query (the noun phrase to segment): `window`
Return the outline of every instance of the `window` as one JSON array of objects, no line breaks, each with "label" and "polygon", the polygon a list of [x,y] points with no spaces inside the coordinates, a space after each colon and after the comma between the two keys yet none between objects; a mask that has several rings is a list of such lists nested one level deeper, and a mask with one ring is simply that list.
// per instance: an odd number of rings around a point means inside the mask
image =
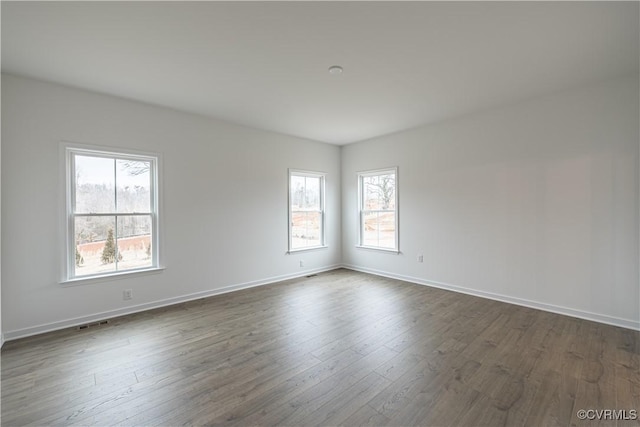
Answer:
[{"label": "window", "polygon": [[324,227],[325,218],[324,203],[324,190],[325,174],[320,173],[289,170],[289,251],[293,251],[325,247]]},{"label": "window", "polygon": [[67,178],[67,280],[114,274],[158,267],[158,158],[154,156],[119,153],[67,147],[66,152]]},{"label": "window", "polygon": [[359,246],[363,247],[398,251],[398,224],[397,205],[398,201],[397,188],[397,168],[358,173],[359,189]]}]

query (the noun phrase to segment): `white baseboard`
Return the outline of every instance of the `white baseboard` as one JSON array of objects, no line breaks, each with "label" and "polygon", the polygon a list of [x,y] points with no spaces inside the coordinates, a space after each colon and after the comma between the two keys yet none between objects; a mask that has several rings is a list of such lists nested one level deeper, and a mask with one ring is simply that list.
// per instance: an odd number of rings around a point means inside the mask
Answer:
[{"label": "white baseboard", "polygon": [[428,286],[494,300],[568,316],[597,322],[629,329],[640,331],[640,321],[620,318],[607,315],[589,312],[525,299],[467,288],[435,281],[430,281],[414,277],[408,276],[347,264],[343,264],[342,267],[352,270],[371,274],[400,280],[416,284]]},{"label": "white baseboard", "polygon": [[640,331],[640,321],[631,320],[544,303],[488,292],[482,291],[434,281],[430,281],[410,276],[402,275],[369,268],[346,264],[341,264],[284,275],[243,283],[186,295],[99,313],[93,315],[74,318],[7,332],[0,334],[0,348],[7,341],[67,328],[149,310],[198,299],[222,294],[315,274],[342,268],[405,281],[411,283],[433,287],[532,308],[634,330]]},{"label": "white baseboard", "polygon": [[100,321],[129,314],[132,314],[153,309],[172,305],[198,299],[227,293],[250,288],[324,272],[342,268],[342,265],[337,264],[316,269],[306,270],[290,274],[242,283],[172,298],[151,302],[114,310],[107,311],[91,315],[64,320],[22,329],[7,332],[2,335],[2,343],[5,339],[9,341],[53,331]]}]

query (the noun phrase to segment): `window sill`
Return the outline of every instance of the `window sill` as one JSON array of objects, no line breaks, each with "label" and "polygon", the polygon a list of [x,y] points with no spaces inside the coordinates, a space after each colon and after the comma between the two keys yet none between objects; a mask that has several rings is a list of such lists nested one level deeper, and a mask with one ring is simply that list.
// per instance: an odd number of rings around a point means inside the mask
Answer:
[{"label": "window sill", "polygon": [[394,249],[378,247],[356,245],[356,248],[361,249],[377,251],[399,254],[401,252],[397,249]]},{"label": "window sill", "polygon": [[328,248],[328,245],[325,245],[321,246],[316,246],[312,247],[295,249],[290,249],[288,252],[287,250],[287,254],[291,254],[296,253],[310,251],[326,249]]},{"label": "window sill", "polygon": [[86,285],[108,281],[119,280],[140,276],[152,274],[158,274],[165,270],[165,267],[154,267],[145,269],[125,271],[102,275],[85,277],[76,278],[60,281],[60,284],[65,287],[70,286]]}]

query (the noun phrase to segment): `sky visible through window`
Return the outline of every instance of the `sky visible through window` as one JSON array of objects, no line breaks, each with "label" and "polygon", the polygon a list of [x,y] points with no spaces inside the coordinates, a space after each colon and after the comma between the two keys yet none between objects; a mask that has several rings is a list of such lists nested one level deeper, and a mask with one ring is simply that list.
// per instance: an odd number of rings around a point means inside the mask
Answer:
[{"label": "sky visible through window", "polygon": [[[76,176],[77,184],[106,184],[113,183],[114,179],[114,158],[109,158],[82,156],[76,156]],[[149,174],[143,174],[135,175],[127,173],[121,167],[118,176],[118,185],[124,187],[145,186],[149,186]]]}]

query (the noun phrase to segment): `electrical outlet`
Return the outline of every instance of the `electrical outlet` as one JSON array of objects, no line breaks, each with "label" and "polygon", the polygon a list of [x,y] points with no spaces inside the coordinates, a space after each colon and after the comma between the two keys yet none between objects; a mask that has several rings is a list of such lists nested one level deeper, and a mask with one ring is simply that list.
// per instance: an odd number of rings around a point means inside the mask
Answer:
[{"label": "electrical outlet", "polygon": [[417,262],[422,263],[424,259],[423,255],[421,254],[420,253],[417,257]]},{"label": "electrical outlet", "polygon": [[132,289],[127,289],[123,291],[123,300],[131,300],[132,298]]},{"label": "electrical outlet", "polygon": [[304,261],[300,260],[299,262],[299,266],[302,267],[304,267]]}]

